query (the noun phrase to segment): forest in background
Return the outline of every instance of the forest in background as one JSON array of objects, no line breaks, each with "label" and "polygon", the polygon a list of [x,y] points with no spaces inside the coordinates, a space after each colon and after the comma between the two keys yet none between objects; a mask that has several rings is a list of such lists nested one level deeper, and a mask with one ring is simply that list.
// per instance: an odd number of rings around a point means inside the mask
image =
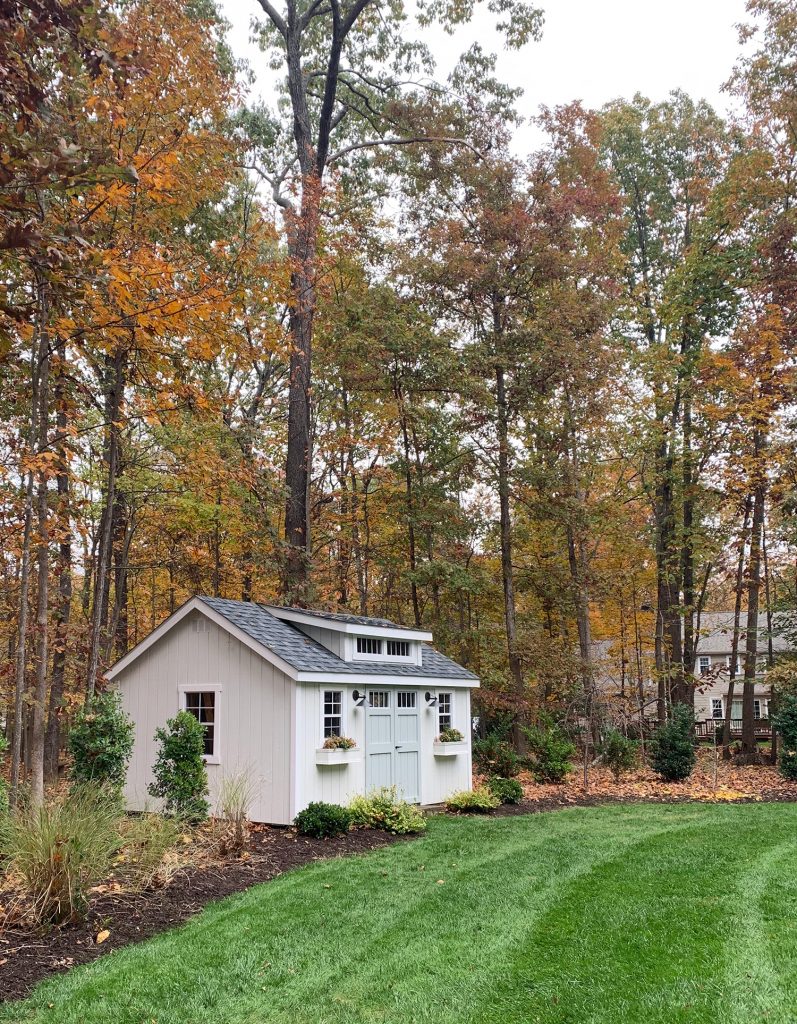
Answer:
[{"label": "forest in background", "polygon": [[[758,614],[795,608],[795,341],[797,337],[797,1],[751,0],[727,86],[738,112],[729,119],[681,92],[658,104],[637,95],[592,112],[578,104],[535,111],[496,78],[494,57],[474,45],[444,82],[436,79],[431,52],[409,31],[403,6],[371,0],[288,0],[285,10],[252,0],[264,58],[286,82],[269,107],[249,104],[246,74],[225,43],[225,26],[211,2],[9,0],[0,9],[0,687],[15,786],[25,776],[35,800],[56,771],[65,724],[101,683],[103,670],[193,594],[309,605],[384,617],[433,629],[436,645],[480,675],[482,719],[518,722],[590,703],[595,689],[595,641],[608,641],[633,711],[649,676],[658,681],[657,715],[692,699],[702,610],[735,608],[746,718],[752,723],[753,683],[759,657]],[[543,13],[519,0],[487,0],[510,47],[528,46],[530,73]],[[416,9],[421,25],[468,21],[474,4],[427,0]],[[512,130],[531,116],[543,140],[535,153],[516,155]]]}]

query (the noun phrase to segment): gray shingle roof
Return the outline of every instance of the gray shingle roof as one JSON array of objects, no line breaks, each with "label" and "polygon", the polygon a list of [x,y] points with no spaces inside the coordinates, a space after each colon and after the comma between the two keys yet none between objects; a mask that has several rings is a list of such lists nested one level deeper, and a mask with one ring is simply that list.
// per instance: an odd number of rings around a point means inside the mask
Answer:
[{"label": "gray shingle roof", "polygon": [[[705,612],[701,615],[698,654],[730,654],[732,649],[734,612]],[[774,652],[784,652],[795,649],[789,635],[795,632],[795,616],[789,613],[775,612],[772,616],[772,644]],[[758,622],[758,646],[759,654],[766,654],[769,636],[766,613],[761,613]],[[740,645],[743,650],[746,634],[746,612],[742,611],[740,623]]]},{"label": "gray shingle roof", "polygon": [[415,628],[401,625],[386,619],[356,615],[347,613],[338,613],[288,606],[270,606],[282,611],[295,612],[321,619],[331,620],[354,625],[369,626],[402,630]]},{"label": "gray shingle roof", "polygon": [[[424,643],[421,666],[386,662],[346,662],[292,624],[279,619],[269,611],[255,603],[200,596],[200,600],[259,643],[270,650],[299,672],[344,673],[355,675],[377,675],[403,677],[426,677],[431,676],[449,679],[473,680],[477,678],[469,671]],[[386,620],[366,619],[367,624],[377,624]]]}]

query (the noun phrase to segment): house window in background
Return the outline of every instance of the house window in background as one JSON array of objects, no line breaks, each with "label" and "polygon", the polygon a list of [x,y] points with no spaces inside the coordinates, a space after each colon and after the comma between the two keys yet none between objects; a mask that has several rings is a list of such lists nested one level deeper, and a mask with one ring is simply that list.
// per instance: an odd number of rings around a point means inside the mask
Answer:
[{"label": "house window in background", "polygon": [[699,671],[701,676],[705,676],[709,674],[711,666],[711,661],[710,656],[699,656]]}]

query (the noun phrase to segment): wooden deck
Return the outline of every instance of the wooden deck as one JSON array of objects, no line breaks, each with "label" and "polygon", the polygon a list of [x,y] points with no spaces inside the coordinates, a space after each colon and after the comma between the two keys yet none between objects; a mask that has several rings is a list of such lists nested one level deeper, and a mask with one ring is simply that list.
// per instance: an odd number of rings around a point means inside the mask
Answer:
[{"label": "wooden deck", "polygon": [[[707,718],[696,722],[695,731],[698,740],[707,740],[713,742],[715,730],[723,728],[724,720],[720,719]],[[761,718],[755,721],[755,734],[758,739],[771,739],[772,731],[769,719]],[[742,719],[731,719],[731,739],[740,739],[742,734]]]}]

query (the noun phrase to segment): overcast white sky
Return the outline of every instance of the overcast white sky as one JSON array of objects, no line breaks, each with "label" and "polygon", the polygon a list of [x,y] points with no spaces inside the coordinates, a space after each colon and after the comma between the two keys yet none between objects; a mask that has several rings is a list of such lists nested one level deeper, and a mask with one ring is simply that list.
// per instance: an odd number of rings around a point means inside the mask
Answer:
[{"label": "overcast white sky", "polygon": [[[578,99],[593,108],[619,96],[629,97],[638,91],[656,100],[665,98],[672,89],[681,88],[696,98],[705,98],[724,111],[729,100],[720,91],[729,74],[737,54],[736,24],[744,19],[745,0],[538,0],[545,10],[546,21],[542,40],[516,52],[502,51],[501,42],[492,29],[494,17],[484,10],[478,14],[473,23],[450,38],[441,32],[426,36],[438,61],[440,74],[445,75],[461,52],[475,40],[494,52],[499,52],[499,75],[506,83],[524,88],[521,111],[531,117],[541,104],[552,106]],[[232,26],[231,43],[236,53],[249,59],[255,71],[264,58],[248,41],[251,14],[261,12],[256,0],[221,0],[221,5]],[[269,74],[261,73],[256,89],[268,100]]]}]

